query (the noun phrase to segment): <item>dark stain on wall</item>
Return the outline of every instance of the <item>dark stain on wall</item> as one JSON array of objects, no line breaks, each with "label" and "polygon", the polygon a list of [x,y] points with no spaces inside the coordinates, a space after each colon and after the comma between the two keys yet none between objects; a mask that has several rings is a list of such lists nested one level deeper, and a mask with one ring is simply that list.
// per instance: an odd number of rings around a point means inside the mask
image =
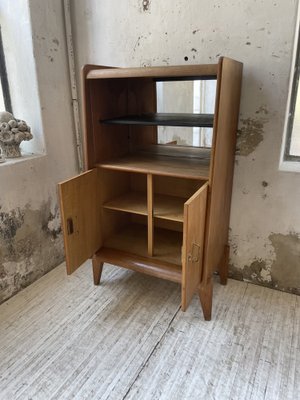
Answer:
[{"label": "dark stain on wall", "polygon": [[254,259],[252,263],[241,268],[240,268],[230,263],[229,270],[229,277],[239,280],[249,282],[275,289],[295,294],[300,295],[300,234],[292,233],[286,235],[278,233],[274,233],[269,236],[269,238],[275,251],[275,258],[271,265],[267,269],[267,264],[265,260],[259,259]]},{"label": "dark stain on wall", "polygon": [[269,236],[269,238],[275,250],[276,256],[271,268],[271,272],[272,280],[275,282],[279,289],[297,294],[300,294],[300,236],[294,233],[291,233],[286,235],[278,233],[274,233]]},{"label": "dark stain on wall", "polygon": [[142,0],[142,8],[144,12],[147,11],[151,10],[150,9],[150,4],[151,4],[150,0]]},{"label": "dark stain on wall", "polygon": [[268,286],[263,278],[261,274],[264,269],[266,269],[266,263],[264,260],[260,259],[256,259],[249,265],[245,265],[242,269],[238,268],[232,264],[230,264],[229,271],[229,276],[232,278],[243,281],[249,281],[258,284],[263,284],[264,286]]},{"label": "dark stain on wall", "polygon": [[59,212],[57,207],[52,213],[49,200],[47,203],[43,203],[39,209],[34,210],[28,205],[23,209],[18,208],[9,212],[0,211],[0,303],[6,300],[21,289],[25,287],[55,267],[63,261],[64,257],[61,230],[59,220]]},{"label": "dark stain on wall", "polygon": [[237,134],[237,140],[236,155],[247,156],[253,152],[263,140],[264,136],[264,126],[268,121],[267,115],[269,111],[262,105],[255,113],[255,117],[241,118],[240,122],[242,126],[238,129]]}]

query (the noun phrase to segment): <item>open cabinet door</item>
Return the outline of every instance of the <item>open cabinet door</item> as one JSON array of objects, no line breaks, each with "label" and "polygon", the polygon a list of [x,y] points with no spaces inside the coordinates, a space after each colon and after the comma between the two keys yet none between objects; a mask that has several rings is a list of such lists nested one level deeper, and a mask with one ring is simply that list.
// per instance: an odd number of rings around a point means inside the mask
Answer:
[{"label": "open cabinet door", "polygon": [[182,261],[182,310],[185,311],[191,300],[195,292],[197,292],[201,281],[203,261],[204,247],[205,224],[206,216],[206,210],[208,187],[208,183],[205,183],[184,205],[184,221],[183,238]]},{"label": "open cabinet door", "polygon": [[97,169],[93,169],[75,177],[58,185],[60,201],[60,205],[66,257],[67,273],[71,274],[85,261],[89,258],[100,248],[101,244],[100,217],[100,204],[98,194],[99,186],[97,173]]}]

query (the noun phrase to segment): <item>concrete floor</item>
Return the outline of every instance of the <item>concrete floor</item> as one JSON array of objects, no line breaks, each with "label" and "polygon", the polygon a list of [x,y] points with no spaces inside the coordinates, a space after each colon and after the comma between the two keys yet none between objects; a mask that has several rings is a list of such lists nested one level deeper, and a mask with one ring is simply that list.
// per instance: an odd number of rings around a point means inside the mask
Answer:
[{"label": "concrete floor", "polygon": [[89,262],[71,276],[66,276],[63,264],[0,306],[0,400],[37,399],[113,399],[159,399],[182,400],[186,399],[209,400],[246,399],[293,400],[300,399],[300,297],[232,280],[225,287],[215,284],[213,312],[213,321],[204,322],[197,297],[193,301],[187,312],[180,312],[180,289],[178,285],[110,266],[105,266],[102,285],[96,288],[92,282],[91,266]]}]

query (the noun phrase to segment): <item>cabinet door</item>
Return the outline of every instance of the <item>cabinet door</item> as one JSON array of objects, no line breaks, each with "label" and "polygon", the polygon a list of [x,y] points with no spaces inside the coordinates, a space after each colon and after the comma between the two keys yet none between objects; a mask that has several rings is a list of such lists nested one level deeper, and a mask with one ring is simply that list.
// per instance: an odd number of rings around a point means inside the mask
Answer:
[{"label": "cabinet door", "polygon": [[58,185],[59,191],[61,214],[64,239],[67,270],[68,275],[72,273],[85,261],[89,258],[100,248],[101,244],[100,217],[100,202],[98,197],[99,189],[99,184],[98,180],[97,169],[93,169],[86,172],[67,181],[63,182]]},{"label": "cabinet door", "polygon": [[198,291],[198,288],[201,281],[203,264],[205,225],[208,187],[208,183],[205,183],[184,205],[184,221],[183,238],[182,261],[182,310],[185,311],[191,300],[194,293]]}]

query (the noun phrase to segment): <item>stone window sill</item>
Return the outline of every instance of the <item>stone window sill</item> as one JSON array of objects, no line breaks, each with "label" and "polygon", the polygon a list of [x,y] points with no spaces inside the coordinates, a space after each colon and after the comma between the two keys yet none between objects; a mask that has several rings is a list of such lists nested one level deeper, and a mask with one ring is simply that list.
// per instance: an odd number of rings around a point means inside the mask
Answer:
[{"label": "stone window sill", "polygon": [[299,156],[299,161],[281,161],[279,166],[279,170],[285,172],[300,172],[300,158]]},{"label": "stone window sill", "polygon": [[4,163],[0,158],[0,164],[0,168],[6,166],[10,166],[16,164],[22,163],[23,162],[30,161],[34,159],[41,158],[45,156],[45,154],[39,154],[27,153],[23,152],[21,157],[15,158],[5,159]]}]

